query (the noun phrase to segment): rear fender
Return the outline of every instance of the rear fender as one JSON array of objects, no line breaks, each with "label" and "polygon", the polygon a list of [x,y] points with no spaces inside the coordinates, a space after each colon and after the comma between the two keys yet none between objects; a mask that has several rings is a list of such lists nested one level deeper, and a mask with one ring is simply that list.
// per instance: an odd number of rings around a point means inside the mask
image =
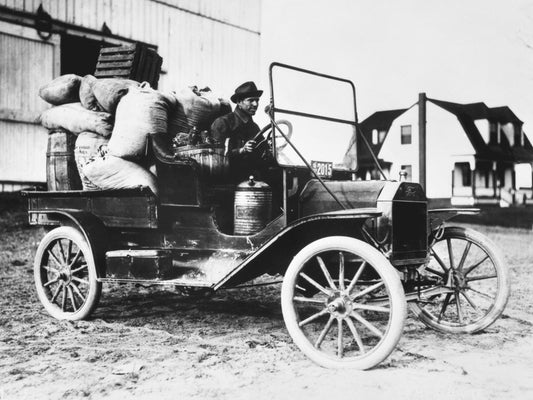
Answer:
[{"label": "rear fender", "polygon": [[313,215],[300,219],[291,224],[270,239],[215,285],[214,289],[218,289],[224,286],[233,286],[253,279],[265,273],[272,274],[284,274],[292,258],[306,245],[320,238],[332,236],[347,236],[362,239],[361,228],[367,219],[381,217],[381,212],[375,208],[363,208],[331,212]]},{"label": "rear fender", "polygon": [[30,224],[49,225],[60,225],[71,226],[77,229],[83,234],[92,253],[94,258],[97,271],[99,278],[105,277],[105,254],[108,248],[108,233],[106,228],[102,222],[96,217],[93,214],[77,210],[47,210],[45,211],[29,211]]},{"label": "rear fender", "polygon": [[480,209],[476,208],[444,208],[438,209],[428,210],[429,228],[430,226],[429,232],[433,232],[438,228],[446,221],[453,218],[458,215],[475,215],[480,213]]}]

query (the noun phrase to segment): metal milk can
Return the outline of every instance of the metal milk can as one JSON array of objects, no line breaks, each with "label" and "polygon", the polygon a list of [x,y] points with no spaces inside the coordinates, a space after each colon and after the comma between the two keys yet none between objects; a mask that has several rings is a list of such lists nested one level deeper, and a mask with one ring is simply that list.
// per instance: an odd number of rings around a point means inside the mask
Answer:
[{"label": "metal milk can", "polygon": [[271,219],[272,215],[272,192],[270,186],[264,182],[259,181],[255,181],[253,176],[250,176],[249,180],[243,182],[238,185],[235,193],[234,212],[234,235],[251,235],[258,232],[266,226]]}]

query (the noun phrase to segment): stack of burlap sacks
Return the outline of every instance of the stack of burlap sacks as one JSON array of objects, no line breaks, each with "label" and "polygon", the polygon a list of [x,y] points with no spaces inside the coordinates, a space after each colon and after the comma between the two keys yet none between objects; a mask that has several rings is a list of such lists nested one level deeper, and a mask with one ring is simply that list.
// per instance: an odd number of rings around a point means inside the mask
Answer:
[{"label": "stack of burlap sacks", "polygon": [[168,134],[169,144],[176,135],[185,135],[192,129],[208,129],[213,121],[219,116],[231,111],[231,107],[227,101],[217,97],[208,89],[199,90],[194,86],[177,92],[163,93],[153,89],[145,82],[141,84],[131,80],[115,78],[98,79],[91,75],[83,77],[72,74],[68,74],[57,78],[39,90],[40,98],[55,106],[41,114],[41,124],[50,130],[63,129],[77,136],[74,152],[76,163],[84,190],[125,189],[125,188],[148,187],[157,195],[158,191],[155,169],[150,164],[151,157],[147,153],[148,136],[152,134]]}]

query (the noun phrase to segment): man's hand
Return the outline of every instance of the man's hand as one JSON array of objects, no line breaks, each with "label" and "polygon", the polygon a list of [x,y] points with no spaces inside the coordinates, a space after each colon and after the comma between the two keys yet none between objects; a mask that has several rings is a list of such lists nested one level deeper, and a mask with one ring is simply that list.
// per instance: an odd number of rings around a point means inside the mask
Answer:
[{"label": "man's hand", "polygon": [[256,145],[256,142],[253,140],[248,140],[240,150],[240,153],[252,153]]}]

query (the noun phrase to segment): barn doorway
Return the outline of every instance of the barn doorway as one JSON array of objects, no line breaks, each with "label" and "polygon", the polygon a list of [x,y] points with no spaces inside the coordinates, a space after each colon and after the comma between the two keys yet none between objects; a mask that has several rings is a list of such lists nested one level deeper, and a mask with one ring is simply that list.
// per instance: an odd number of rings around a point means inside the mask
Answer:
[{"label": "barn doorway", "polygon": [[99,40],[91,39],[86,37],[64,34],[61,37],[60,55],[61,61],[61,75],[68,74],[75,74],[81,76],[89,74],[93,75],[95,71],[98,59],[100,48],[115,45],[105,41],[103,39]]}]

